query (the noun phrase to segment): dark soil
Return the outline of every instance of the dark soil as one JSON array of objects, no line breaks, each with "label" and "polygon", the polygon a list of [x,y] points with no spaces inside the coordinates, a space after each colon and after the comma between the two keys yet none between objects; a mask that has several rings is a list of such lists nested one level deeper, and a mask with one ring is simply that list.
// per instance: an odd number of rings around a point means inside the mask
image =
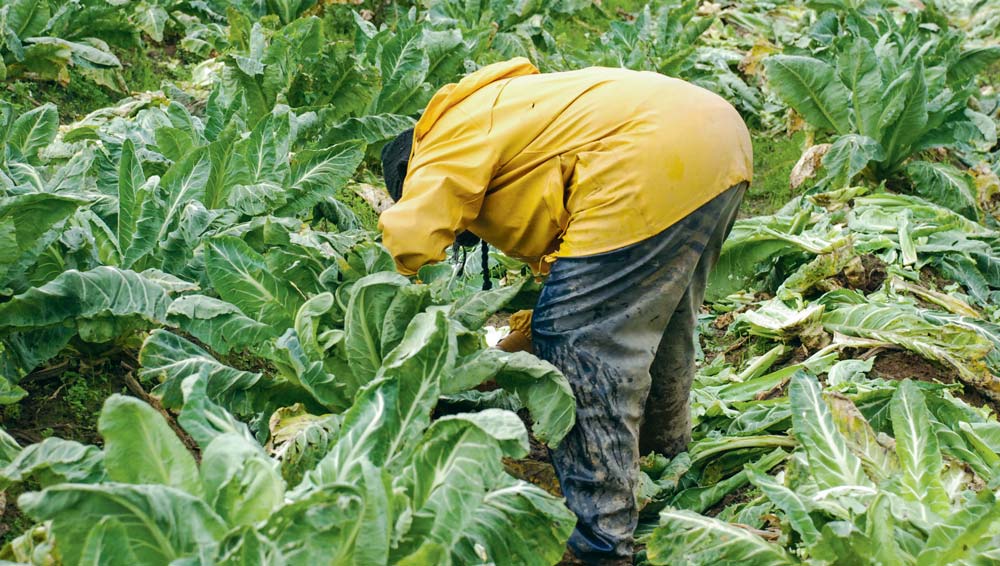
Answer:
[{"label": "dark soil", "polygon": [[946,288],[954,282],[944,278],[935,270],[928,266],[924,266],[920,271],[920,276],[921,282],[926,284],[935,289],[941,290]]},{"label": "dark soil", "polygon": [[549,458],[548,448],[532,436],[529,437],[531,452],[523,459],[504,458],[504,469],[511,475],[517,478],[535,484],[554,496],[563,497],[557,476]]},{"label": "dark soil", "polygon": [[[60,357],[22,379],[18,384],[29,393],[18,403],[0,407],[0,427],[23,446],[39,442],[51,436],[101,446],[103,442],[97,430],[98,419],[105,400],[114,393],[136,396],[161,408],[144,390],[149,384],[141,385],[133,377],[138,364],[135,351],[114,346],[104,351],[90,352],[85,356],[76,355]],[[29,482],[24,486],[12,488],[5,493],[0,492],[0,547],[29,528],[34,522],[21,514],[14,504],[20,493],[38,488]],[[249,371],[274,371],[265,361],[249,352],[234,352],[220,358],[224,363]],[[181,432],[174,419],[167,420],[197,459],[199,455],[190,437]]]},{"label": "dark soil", "polygon": [[925,359],[911,352],[902,350],[892,350],[879,353],[876,357],[873,368],[872,375],[880,378],[901,380],[907,378],[926,382],[955,383],[958,379],[956,372]]},{"label": "dark soil", "polygon": [[706,510],[704,514],[710,517],[715,517],[726,508],[732,505],[748,502],[755,498],[754,491],[754,486],[750,483],[726,494],[720,502]]},{"label": "dark soil", "polygon": [[887,379],[903,380],[907,378],[925,382],[951,384],[959,383],[963,385],[963,389],[955,392],[955,396],[976,407],[987,406],[996,413],[1000,414],[1000,404],[984,395],[974,387],[960,381],[957,371],[921,357],[914,353],[902,350],[890,350],[878,354],[873,367],[872,376]]},{"label": "dark soil", "polygon": [[[23,446],[41,441],[52,436],[83,443],[101,445],[101,439],[97,431],[97,420],[105,399],[113,393],[126,393],[125,376],[129,369],[119,356],[96,359],[58,358],[49,365],[30,374],[18,383],[29,395],[16,404],[0,406],[0,426]],[[14,503],[20,494],[38,487],[29,483],[23,486],[13,488],[0,495],[6,499],[6,505],[0,504],[0,547],[32,526],[33,521],[23,515]]]},{"label": "dark soil", "polygon": [[842,287],[858,290],[867,294],[877,291],[888,277],[887,265],[880,259],[873,255],[860,255],[860,265],[856,264],[849,265],[838,274],[835,278]]},{"label": "dark soil", "polygon": [[34,521],[22,514],[15,504],[16,500],[23,492],[35,490],[38,486],[29,484],[25,486],[12,488],[4,492],[0,492],[0,548],[29,529],[34,525]]},{"label": "dark soil", "polygon": [[126,392],[125,375],[129,370],[120,359],[100,359],[60,358],[53,363],[30,374],[18,384],[28,392],[27,396],[17,404],[0,407],[0,425],[22,445],[39,442],[51,436],[92,444],[100,444],[100,438],[97,432],[97,418],[105,399],[112,394]]},{"label": "dark soil", "polygon": [[519,479],[535,484],[554,496],[563,497],[550,457],[548,447],[537,439],[530,432],[533,424],[529,414],[526,410],[520,410],[518,414],[529,433],[529,444],[530,450],[528,455],[521,459],[504,458],[503,462],[506,471],[511,475]]},{"label": "dark soil", "polygon": [[[559,481],[550,460],[548,448],[529,433],[530,453],[524,458],[520,459],[504,458],[503,462],[505,471],[514,477],[531,483],[543,489],[555,497],[562,497]],[[574,566],[582,563],[578,561],[567,551],[563,559],[555,566]],[[521,410],[519,414],[526,427],[530,432],[532,423],[526,411]]]}]

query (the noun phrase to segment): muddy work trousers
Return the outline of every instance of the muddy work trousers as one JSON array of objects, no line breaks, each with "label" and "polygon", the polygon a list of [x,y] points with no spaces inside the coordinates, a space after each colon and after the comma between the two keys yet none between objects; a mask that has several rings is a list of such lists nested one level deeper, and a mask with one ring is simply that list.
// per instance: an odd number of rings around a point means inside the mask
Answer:
[{"label": "muddy work trousers", "polygon": [[592,256],[559,259],[554,263],[533,314],[532,333],[535,354],[557,366],[567,376],[577,401],[577,422],[569,434],[551,454],[569,508],[579,517],[569,545],[579,558],[597,563],[618,557],[630,557],[638,512],[634,493],[638,479],[640,454],[656,451],[671,456],[685,450],[690,438],[689,393],[694,373],[694,336],[696,320],[710,271],[715,264],[747,187],[744,183],[727,190],[660,234],[621,249]]}]

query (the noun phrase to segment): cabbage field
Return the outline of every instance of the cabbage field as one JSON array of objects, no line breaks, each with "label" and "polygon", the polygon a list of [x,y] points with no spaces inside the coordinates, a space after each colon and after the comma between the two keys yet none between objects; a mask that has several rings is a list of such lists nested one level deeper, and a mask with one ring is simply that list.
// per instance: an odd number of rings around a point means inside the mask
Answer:
[{"label": "cabbage field", "polygon": [[510,312],[533,307],[541,285],[524,265],[493,250],[487,257],[493,288],[483,292],[482,249],[455,250],[411,279],[397,273],[374,225],[386,203],[377,157],[384,143],[413,124],[435,90],[486,64],[525,55],[546,72],[597,65],[659,71],[720,93],[739,110],[754,136],[756,178],[710,283],[698,329],[699,367],[691,402],[694,441],[682,455],[642,459],[637,565],[983,566],[1000,563],[1000,37],[998,0],[555,0],[423,0],[0,0],[0,565],[202,566],[559,565],[576,520],[561,498],[546,454],[574,425],[575,401],[567,380],[555,367],[525,352],[509,353],[490,347],[505,333]]}]

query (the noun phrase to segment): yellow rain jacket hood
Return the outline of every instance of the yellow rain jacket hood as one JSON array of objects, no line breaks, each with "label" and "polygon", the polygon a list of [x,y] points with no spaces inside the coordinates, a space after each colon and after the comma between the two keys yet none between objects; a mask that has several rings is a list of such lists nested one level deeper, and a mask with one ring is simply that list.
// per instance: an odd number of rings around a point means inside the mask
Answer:
[{"label": "yellow rain jacket hood", "polygon": [[402,274],[413,274],[424,264],[442,260],[457,233],[467,229],[507,254],[528,261],[537,272],[545,272],[553,258],[590,255],[618,249],[659,233],[730,187],[752,178],[752,152],[749,134],[738,112],[722,98],[697,86],[654,73],[602,67],[542,75],[527,59],[519,58],[487,66],[437,91],[415,128],[413,147],[400,201],[380,215],[379,229]]}]

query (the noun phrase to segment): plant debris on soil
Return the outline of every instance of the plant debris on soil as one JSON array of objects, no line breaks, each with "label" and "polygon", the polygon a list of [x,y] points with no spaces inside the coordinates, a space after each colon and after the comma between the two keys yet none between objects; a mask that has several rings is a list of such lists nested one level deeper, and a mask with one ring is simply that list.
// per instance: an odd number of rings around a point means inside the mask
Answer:
[{"label": "plant debris on soil", "polygon": [[954,384],[960,384],[961,388],[955,390],[952,394],[975,407],[987,407],[995,414],[1000,414],[1000,403],[988,397],[971,385],[962,383],[956,370],[942,365],[905,350],[886,350],[876,353],[872,371],[872,377],[898,380],[911,379],[929,383]]}]

